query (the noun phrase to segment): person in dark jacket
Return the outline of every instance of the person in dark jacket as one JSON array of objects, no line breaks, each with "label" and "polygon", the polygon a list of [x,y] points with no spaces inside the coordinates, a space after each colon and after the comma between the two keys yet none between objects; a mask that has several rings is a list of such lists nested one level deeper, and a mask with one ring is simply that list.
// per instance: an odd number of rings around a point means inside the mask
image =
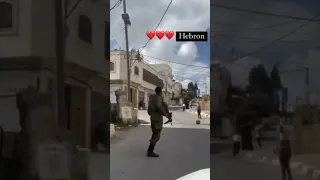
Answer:
[{"label": "person in dark jacket", "polygon": [[198,119],[201,119],[201,107],[199,103],[197,107]]},{"label": "person in dark jacket", "polygon": [[282,180],[286,180],[286,177],[288,177],[288,180],[293,180],[293,178],[291,172],[290,165],[292,154],[291,150],[290,141],[286,132],[282,126],[281,131],[279,145],[278,155],[281,168],[281,172]]}]

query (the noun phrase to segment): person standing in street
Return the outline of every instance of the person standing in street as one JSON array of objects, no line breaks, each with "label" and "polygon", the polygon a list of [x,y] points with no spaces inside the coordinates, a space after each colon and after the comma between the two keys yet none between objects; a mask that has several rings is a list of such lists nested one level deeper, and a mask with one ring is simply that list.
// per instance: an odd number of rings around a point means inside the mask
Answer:
[{"label": "person standing in street", "polygon": [[197,107],[198,119],[201,119],[201,107],[199,103]]},{"label": "person standing in street", "polygon": [[288,176],[288,180],[293,180],[292,174],[291,173],[290,164],[292,155],[290,141],[287,133],[283,126],[280,129],[280,138],[278,152],[279,160],[281,168],[281,172],[282,180],[286,180]]},{"label": "person standing in street", "polygon": [[184,103],[183,106],[183,111],[185,111],[185,107],[186,108]]},{"label": "person standing in street", "polygon": [[149,146],[147,152],[147,156],[150,157],[159,157],[159,155],[154,152],[154,147],[155,149],[156,144],[160,139],[161,132],[163,127],[163,116],[168,117],[166,118],[171,119],[171,114],[166,111],[163,106],[162,89],[161,87],[156,87],[155,90],[155,94],[151,95],[149,99],[148,112],[150,116],[151,123],[152,137],[151,137]]},{"label": "person standing in street", "polygon": [[261,126],[259,125],[258,124],[255,128],[254,132],[256,141],[259,148],[263,147],[262,146],[262,139]]},{"label": "person standing in street", "polygon": [[233,138],[233,156],[237,156],[238,155],[240,151],[241,141],[241,137],[239,132],[238,130],[234,133]]}]

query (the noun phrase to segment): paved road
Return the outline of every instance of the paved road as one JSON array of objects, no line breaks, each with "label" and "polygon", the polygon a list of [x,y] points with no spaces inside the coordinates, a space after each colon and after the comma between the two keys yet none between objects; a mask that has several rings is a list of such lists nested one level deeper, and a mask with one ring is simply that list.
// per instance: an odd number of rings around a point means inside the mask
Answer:
[{"label": "paved road", "polygon": [[[277,166],[269,165],[258,163],[254,163],[245,161],[241,156],[234,158],[228,153],[223,153],[225,154],[215,155],[211,156],[211,179],[220,180],[233,180],[237,179],[250,180],[281,180],[280,172],[280,168]],[[298,174],[300,173],[293,172],[294,178],[296,180],[309,180],[305,176]]]},{"label": "paved road", "polygon": [[150,126],[146,125],[141,125],[126,132],[122,132],[118,133],[118,137],[113,138],[111,141],[111,157],[110,166],[111,180],[129,180],[133,179],[144,180],[174,180],[186,174],[202,169],[210,167],[210,155],[209,151],[210,135],[210,131],[206,128],[201,128],[195,124],[196,116],[185,112],[174,112],[173,114],[175,122],[173,126],[169,125],[163,129],[162,137],[156,148],[156,152],[160,154],[160,159],[146,157],[146,151],[151,133]]},{"label": "paved road", "polygon": [[210,147],[210,153],[212,154],[216,154],[229,151],[230,151],[230,154],[233,146],[232,142],[227,141],[223,140],[211,140]]},{"label": "paved road", "polygon": [[109,174],[110,164],[110,159],[109,154],[103,154],[95,153],[91,153],[89,157],[89,174],[90,180],[108,180],[109,178],[110,172]]},{"label": "paved road", "polygon": [[[164,127],[171,128],[182,128],[201,129],[210,129],[210,120],[209,118],[205,118],[201,119],[201,123],[200,125],[196,125],[197,115],[184,111],[172,111],[173,117],[173,126],[172,126],[169,124],[164,125]],[[139,110],[138,113],[138,118],[144,122],[146,123],[150,123],[150,116],[148,115],[146,110]],[[165,121],[168,119],[164,118],[164,122]]]}]

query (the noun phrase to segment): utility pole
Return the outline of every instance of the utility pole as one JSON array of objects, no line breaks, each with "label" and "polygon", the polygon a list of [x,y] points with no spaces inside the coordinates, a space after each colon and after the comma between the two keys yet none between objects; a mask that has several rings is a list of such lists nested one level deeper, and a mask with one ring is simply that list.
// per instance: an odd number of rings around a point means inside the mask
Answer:
[{"label": "utility pole", "polygon": [[131,69],[130,55],[129,48],[128,30],[128,24],[130,27],[131,23],[130,18],[128,13],[127,15],[126,6],[126,0],[123,0],[123,11],[124,11],[122,15],[122,19],[124,20],[125,30],[126,48],[127,67],[127,87],[128,85],[127,92],[127,97],[129,102],[131,102]]},{"label": "utility pole", "polygon": [[208,95],[207,90],[207,83],[205,83],[205,95]]},{"label": "utility pole", "polygon": [[309,84],[309,69],[307,66],[305,69],[305,81],[306,95],[305,93],[306,103],[308,105],[310,105],[310,92],[308,91],[310,91],[309,87],[310,89]]},{"label": "utility pole", "polygon": [[65,117],[65,93],[64,78],[64,74],[65,52],[65,19],[63,13],[63,5],[62,0],[55,0],[55,16],[56,46],[56,84],[57,106],[57,116],[60,127],[66,128]]}]

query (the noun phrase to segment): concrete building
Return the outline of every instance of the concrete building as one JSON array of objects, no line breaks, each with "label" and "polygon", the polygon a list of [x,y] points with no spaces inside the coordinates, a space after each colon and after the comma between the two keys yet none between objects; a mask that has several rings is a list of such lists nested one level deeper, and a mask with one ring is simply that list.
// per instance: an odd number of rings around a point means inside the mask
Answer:
[{"label": "concrete building", "polygon": [[224,67],[223,67],[218,63],[214,64],[211,64],[210,69],[210,78],[212,79],[210,83],[210,92],[212,93],[211,100],[211,107],[209,107],[213,110],[212,112],[220,111],[226,107],[226,102],[227,92],[229,84],[231,81],[231,76],[229,70]]},{"label": "concrete building", "polygon": [[164,85],[163,94],[165,102],[169,105],[171,105],[174,103],[172,99],[174,90],[173,89],[174,79],[173,81],[172,67],[167,64],[151,64],[150,66],[158,72],[158,73],[164,77]]},{"label": "concrete building", "polygon": [[[55,73],[56,75],[55,34],[54,5],[54,0],[0,0],[0,16],[5,18],[0,20],[0,64],[1,62],[0,81],[1,85],[0,92],[0,114],[4,117],[0,121],[0,125],[8,132],[16,132],[20,130],[19,120],[19,116],[16,106],[15,94],[19,89],[31,86],[37,87],[41,91],[48,92],[52,92],[53,101],[56,102]],[[69,130],[76,141],[78,145],[89,147],[92,141],[92,135],[93,131],[99,123],[106,123],[109,116],[108,108],[110,104],[109,99],[109,52],[110,47],[109,40],[109,17],[105,10],[109,7],[106,1],[92,0],[82,0],[67,20],[67,31],[66,54],[65,74],[66,105],[68,117],[65,123],[65,128]],[[67,0],[67,8],[69,13],[77,0]]]},{"label": "concrete building", "polygon": [[181,93],[182,89],[182,85],[181,83],[174,80],[173,81],[173,99],[172,97],[173,102],[172,102],[173,104],[171,105],[182,105],[183,103],[182,95]]},{"label": "concrete building", "polygon": [[[164,87],[164,77],[149,65],[143,62],[144,61],[135,60],[136,55],[134,51],[131,54],[131,81],[130,93],[131,91],[131,101],[136,109],[140,106],[147,108],[149,96],[150,94],[154,94],[154,91],[157,86]],[[116,103],[115,91],[119,89],[127,91],[127,67],[126,52],[121,50],[115,50],[110,52],[110,97],[111,103]]]}]

